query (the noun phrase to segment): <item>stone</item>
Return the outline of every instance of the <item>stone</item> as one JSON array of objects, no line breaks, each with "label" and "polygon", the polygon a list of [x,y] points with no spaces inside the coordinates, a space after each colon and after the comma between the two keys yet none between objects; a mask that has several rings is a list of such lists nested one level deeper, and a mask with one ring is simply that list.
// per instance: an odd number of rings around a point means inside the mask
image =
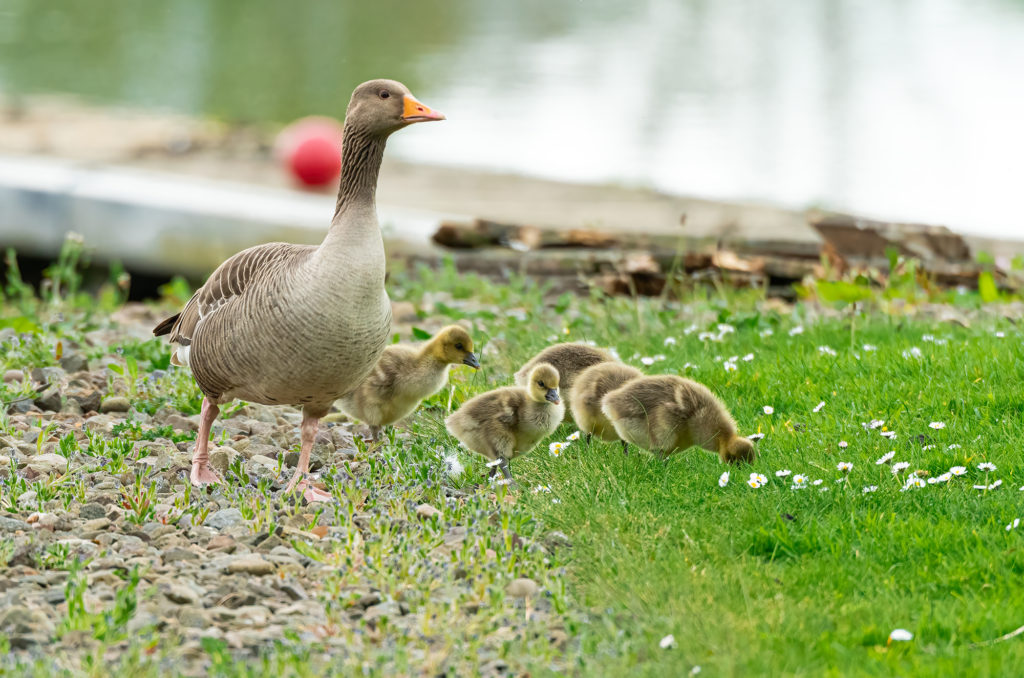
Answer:
[{"label": "stone", "polygon": [[51,384],[63,380],[67,373],[62,368],[56,367],[36,367],[31,370],[31,380],[39,384]]},{"label": "stone", "polygon": [[184,432],[194,431],[198,431],[198,425],[191,420],[178,414],[172,414],[166,417],[165,423],[172,426],[176,430]]},{"label": "stone", "polygon": [[31,529],[30,525],[24,521],[4,516],[0,516],[0,532],[11,533],[18,531],[27,531]]},{"label": "stone", "polygon": [[256,554],[244,554],[246,555],[236,556],[228,563],[227,569],[228,573],[235,574],[242,573],[255,575],[259,576],[271,574],[275,571],[274,565]]},{"label": "stone", "polygon": [[430,504],[422,503],[416,507],[416,513],[419,518],[424,519],[428,519],[441,516],[442,512]]},{"label": "stone", "polygon": [[110,520],[104,516],[99,518],[89,520],[82,524],[81,531],[85,532],[102,531],[107,529],[112,524]]},{"label": "stone", "polygon": [[214,529],[221,530],[234,525],[239,524],[245,520],[239,509],[233,507],[214,512],[207,516],[203,523],[206,526]]},{"label": "stone", "polygon": [[538,584],[534,580],[527,578],[517,578],[510,583],[506,590],[509,596],[516,598],[531,598],[536,596],[540,589]]},{"label": "stone", "polygon": [[228,535],[216,535],[207,543],[207,549],[211,551],[224,551],[230,553],[234,551],[237,547],[235,539]]},{"label": "stone", "polygon": [[63,457],[58,454],[46,454],[36,455],[28,460],[27,467],[37,473],[44,475],[49,475],[55,473],[63,475],[67,470],[68,466],[68,461]]},{"label": "stone", "polygon": [[82,519],[90,520],[105,517],[107,510],[103,504],[96,502],[90,502],[82,506],[79,514]]},{"label": "stone", "polygon": [[195,560],[199,558],[197,554],[185,548],[179,547],[171,547],[163,552],[162,556],[164,563],[169,563],[186,560]]},{"label": "stone", "polygon": [[97,389],[90,387],[69,387],[64,394],[69,400],[77,401],[83,412],[97,411],[101,405],[102,393]]},{"label": "stone", "polygon": [[228,469],[239,453],[230,447],[223,446],[215,448],[210,454],[210,465],[223,476],[227,474]]},{"label": "stone", "polygon": [[130,401],[126,398],[122,396],[112,396],[102,401],[99,411],[102,413],[121,413],[126,412],[130,409],[131,405]]},{"label": "stone", "polygon": [[171,602],[182,605],[199,605],[201,599],[198,593],[190,587],[181,583],[171,583],[163,593]]},{"label": "stone", "polygon": [[60,361],[61,368],[69,373],[73,373],[83,371],[88,369],[88,362],[85,356],[79,353],[72,353],[63,357]]},{"label": "stone", "polygon": [[372,626],[376,626],[382,619],[396,619],[404,614],[398,602],[392,601],[388,601],[367,607],[363,615],[363,619]]},{"label": "stone", "polygon": [[59,386],[54,385],[47,388],[39,395],[35,398],[34,403],[37,407],[44,411],[51,411],[55,412],[60,411],[62,404],[62,397],[61,390]]},{"label": "stone", "polygon": [[24,380],[24,374],[21,370],[13,369],[4,372],[3,379],[4,383],[9,383],[20,382]]}]

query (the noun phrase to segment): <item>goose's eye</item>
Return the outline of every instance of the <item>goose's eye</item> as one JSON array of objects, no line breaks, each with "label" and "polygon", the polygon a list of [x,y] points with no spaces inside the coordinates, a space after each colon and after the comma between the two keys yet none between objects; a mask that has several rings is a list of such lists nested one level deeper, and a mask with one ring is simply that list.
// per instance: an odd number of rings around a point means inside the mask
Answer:
[{"label": "goose's eye", "polygon": [[539,381],[537,382],[540,387],[544,388],[545,386],[543,381]]},{"label": "goose's eye", "polygon": [[380,98],[383,99],[388,99],[390,96],[390,92],[387,90],[382,90],[379,94]]},{"label": "goose's eye", "polygon": [[456,343],[454,347],[458,350],[464,350],[464,347],[462,343]]}]

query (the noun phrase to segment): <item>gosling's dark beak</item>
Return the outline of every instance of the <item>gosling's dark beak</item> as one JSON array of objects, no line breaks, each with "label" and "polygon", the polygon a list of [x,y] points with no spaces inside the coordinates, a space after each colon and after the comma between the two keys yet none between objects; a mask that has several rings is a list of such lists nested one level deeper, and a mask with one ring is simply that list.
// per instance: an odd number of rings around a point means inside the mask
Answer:
[{"label": "gosling's dark beak", "polygon": [[463,364],[467,365],[475,369],[479,369],[480,365],[479,361],[477,357],[474,353],[470,352],[466,356],[463,361]]},{"label": "gosling's dark beak", "polygon": [[559,394],[557,389],[548,389],[544,398],[554,404],[559,404],[560,402]]}]

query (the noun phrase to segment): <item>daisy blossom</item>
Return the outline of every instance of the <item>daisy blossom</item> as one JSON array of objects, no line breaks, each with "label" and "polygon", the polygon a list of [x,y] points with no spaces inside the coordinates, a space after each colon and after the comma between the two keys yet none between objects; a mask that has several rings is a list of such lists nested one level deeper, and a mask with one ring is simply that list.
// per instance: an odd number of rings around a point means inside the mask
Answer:
[{"label": "daisy blossom", "polygon": [[892,460],[896,453],[895,451],[890,451],[875,461],[876,465],[882,465],[887,463]]}]

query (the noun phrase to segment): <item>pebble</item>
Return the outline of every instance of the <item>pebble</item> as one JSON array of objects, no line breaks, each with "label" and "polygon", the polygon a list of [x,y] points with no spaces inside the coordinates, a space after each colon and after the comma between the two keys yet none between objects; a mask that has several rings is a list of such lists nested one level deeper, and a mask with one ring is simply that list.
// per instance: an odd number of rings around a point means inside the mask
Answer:
[{"label": "pebble", "polygon": [[430,504],[422,503],[416,507],[416,513],[419,518],[426,519],[437,517],[442,515],[442,512]]},{"label": "pebble", "polygon": [[3,379],[4,383],[20,382],[24,380],[24,374],[21,370],[13,369],[4,372]]},{"label": "pebble", "polygon": [[232,507],[232,508],[223,509],[210,514],[204,521],[203,524],[208,527],[219,530],[238,524],[245,520],[240,510]]},{"label": "pebble", "polygon": [[231,574],[243,573],[256,575],[258,576],[272,574],[275,570],[274,564],[257,555],[247,554],[235,557],[228,563],[227,570]]},{"label": "pebble", "polygon": [[89,520],[105,517],[107,510],[104,505],[96,502],[90,502],[82,506],[79,514],[81,518]]},{"label": "pebble", "polygon": [[131,405],[130,401],[126,398],[121,396],[113,396],[102,401],[99,411],[102,413],[121,413],[126,412],[130,409]]}]

